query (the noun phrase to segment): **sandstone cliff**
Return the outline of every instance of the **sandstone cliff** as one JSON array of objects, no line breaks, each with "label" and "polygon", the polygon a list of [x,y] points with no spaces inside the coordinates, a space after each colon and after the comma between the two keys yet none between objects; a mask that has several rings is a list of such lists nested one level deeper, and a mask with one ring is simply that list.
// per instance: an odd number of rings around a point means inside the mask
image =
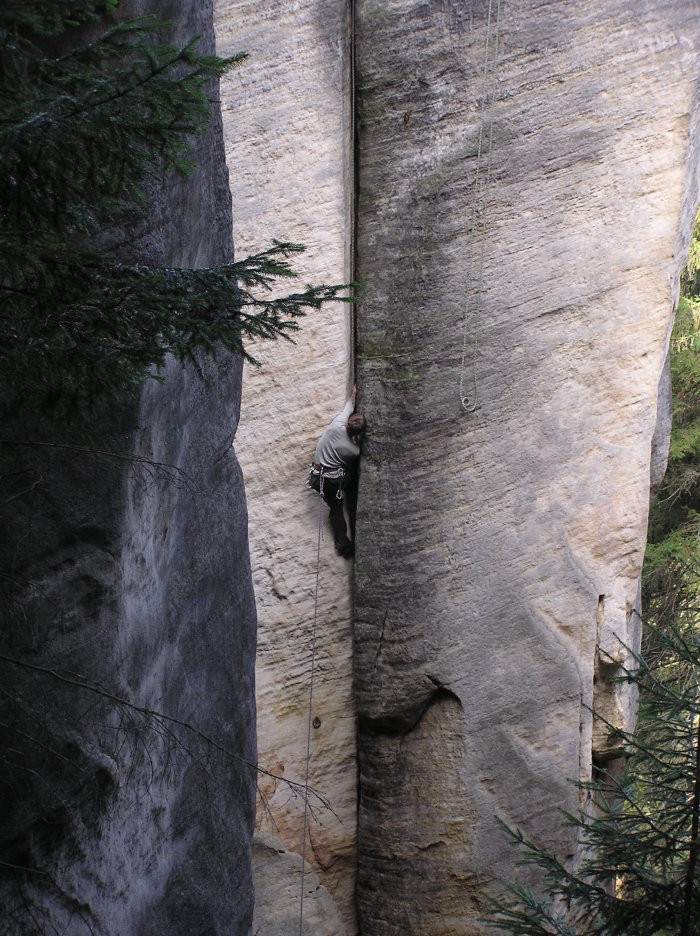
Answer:
[{"label": "sandstone cliff", "polygon": [[[337,282],[356,272],[363,288],[356,308],[358,385],[370,428],[364,455],[355,568],[335,556],[327,534],[317,563],[319,500],[302,485],[316,437],[343,403],[352,381],[350,316],[339,306],[307,322],[298,345],[264,350],[264,369],[249,375],[238,449],[250,497],[252,565],[260,622],[258,667],[260,762],[282,778],[304,781],[314,620],[316,648],[309,783],[329,799],[330,809],[316,809],[303,840],[303,804],[282,781],[263,777],[254,854],[259,936],[296,931],[302,851],[307,858],[305,933],[476,934],[479,888],[513,869],[494,814],[565,853],[576,852],[555,811],[578,806],[571,783],[611,755],[592,727],[591,705],[629,724],[634,706],[609,679],[638,635],[637,596],[651,477],[663,462],[665,409],[659,400],[678,273],[697,200],[697,100],[700,18],[693,0],[589,0],[578,4],[396,1],[216,0],[218,52],[249,51],[250,61],[222,91],[238,244],[244,251],[275,235],[308,244],[304,278]],[[177,368],[83,434],[55,437],[43,423],[29,442],[51,442],[41,460],[16,425],[3,452],[10,536],[1,547],[10,619],[4,631],[6,654],[34,668],[2,662],[2,686],[21,731],[27,777],[3,790],[2,897],[6,932],[185,933],[250,933],[253,773],[229,752],[254,761],[254,616],[241,473],[231,446],[240,403],[240,365],[223,357],[200,378]],[[217,119],[197,150],[198,173],[155,194],[134,249],[158,262],[208,264],[230,257],[230,212]],[[211,7],[154,2],[137,8],[176,19],[178,36],[211,35]],[[191,724],[220,744],[123,705],[116,696]],[[352,162],[353,92],[350,49],[354,21],[357,165]],[[32,877],[7,866],[29,864],[46,872]]]},{"label": "sandstone cliff", "polygon": [[[190,368],[170,367],[164,387],[151,382],[140,397],[101,413],[100,422],[71,432],[43,421],[3,427],[3,661],[1,665],[3,748],[0,932],[11,934],[60,932],[79,934],[248,933],[253,912],[249,860],[254,801],[254,774],[239,758],[255,762],[253,676],[255,618],[247,548],[246,509],[240,470],[231,446],[240,402],[241,363],[222,355],[201,380]],[[218,116],[195,150],[198,171],[151,194],[133,238],[132,251],[154,263],[202,266],[231,258],[231,205]],[[198,33],[213,48],[211,5],[151,2],[130,9],[174,20],[173,37],[183,41]],[[192,725],[232,753],[232,758],[174,722],[158,720],[119,702],[117,697]],[[8,663],[6,657],[21,658],[25,666]]]},{"label": "sandstone cliff", "polygon": [[[231,184],[237,250],[262,249],[271,236],[305,243],[308,253],[296,264],[306,282],[349,282],[350,272],[352,181],[350,154],[351,95],[348,50],[348,9],[345,0],[258,3],[244,0],[217,0],[215,11],[219,54],[248,51],[248,61],[222,84],[222,111]],[[302,783],[306,775],[306,750],[319,521],[327,529],[325,505],[319,515],[319,497],[303,485],[318,436],[343,405],[350,388],[350,332],[348,308],[336,304],[306,319],[297,344],[258,348],[262,369],[246,368],[241,422],[237,442],[250,510],[250,546],[258,619],[257,693],[259,761],[279,775]],[[335,916],[308,917],[308,933],[354,932],[354,891],[357,788],[354,713],[351,664],[351,565],[334,554],[332,536],[327,531],[320,547],[314,684],[309,784],[330,799],[331,810],[317,809],[307,828],[306,856],[334,898],[348,929],[339,929]],[[275,851],[256,851],[256,924],[261,934],[281,933],[299,911],[299,863],[278,861],[275,874],[264,870],[265,858]],[[304,803],[283,785],[262,779],[257,824],[264,836],[277,836],[280,852],[299,856],[303,849]],[[313,884],[307,897],[320,893]]]},{"label": "sandstone cliff", "polygon": [[[637,591],[645,541],[652,439],[678,275],[697,198],[697,101],[700,25],[696,4],[686,2],[501,3],[494,68],[484,77],[485,49],[494,43],[497,4],[361,3],[356,16],[360,155],[357,275],[364,287],[358,310],[360,385],[372,429],[363,462],[356,584],[355,667],[360,746],[359,905],[363,933],[466,934],[478,931],[478,888],[511,869],[507,847],[494,822],[495,814],[564,853],[573,849],[556,811],[578,807],[571,779],[590,777],[592,761],[608,757],[603,738],[592,737],[590,706],[603,707],[615,722],[631,719],[629,700],[607,679],[626,650],[638,640]],[[468,393],[479,405],[472,413],[461,412],[459,394],[464,328]],[[481,179],[475,175],[483,121]]]},{"label": "sandstone cliff", "polygon": [[[370,426],[363,463],[354,596],[354,708],[348,696],[349,581],[326,543],[321,569],[322,688],[312,707],[322,726],[314,736],[311,777],[345,819],[341,835],[328,817],[309,830],[316,870],[337,899],[352,933],[352,717],[359,716],[359,835],[357,899],[362,933],[477,933],[478,888],[513,868],[493,815],[522,826],[544,843],[573,854],[555,810],[578,806],[572,783],[611,756],[603,736],[592,732],[591,704],[629,726],[635,706],[609,679],[638,637],[637,593],[651,481],[664,468],[669,396],[660,390],[678,276],[697,199],[698,12],[690,0],[567,4],[358,0],[354,6],[358,143],[357,212],[353,221],[348,190],[349,121],[346,32],[353,5],[307,1],[220,2],[217,8],[219,42],[252,52],[241,86],[227,88],[223,104],[236,220],[252,243],[260,227],[310,244],[313,274],[337,279],[347,272],[348,239],[356,232],[358,383]],[[338,313],[306,325],[301,344],[282,358],[284,370],[247,375],[243,461],[251,502],[253,563],[260,617],[259,714],[261,749],[286,776],[303,777],[317,519],[300,486],[303,466],[323,425],[341,405],[350,371],[350,333]],[[300,804],[272,791],[270,815],[258,822],[276,822],[280,852],[301,851]],[[300,899],[289,871],[286,898],[261,877],[257,896],[267,927],[285,902]]]}]

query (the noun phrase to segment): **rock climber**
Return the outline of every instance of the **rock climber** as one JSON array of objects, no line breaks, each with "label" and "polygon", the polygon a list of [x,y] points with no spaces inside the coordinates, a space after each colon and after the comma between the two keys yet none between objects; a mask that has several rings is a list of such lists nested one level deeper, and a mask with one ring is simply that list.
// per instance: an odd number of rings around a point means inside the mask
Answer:
[{"label": "rock climber", "polygon": [[[337,553],[348,560],[354,556],[354,546],[358,475],[361,439],[366,426],[364,414],[354,412],[354,392],[342,411],[338,414],[319,439],[306,485],[323,494],[323,498],[330,510],[330,519]],[[351,531],[349,537],[343,507],[345,501]]]}]

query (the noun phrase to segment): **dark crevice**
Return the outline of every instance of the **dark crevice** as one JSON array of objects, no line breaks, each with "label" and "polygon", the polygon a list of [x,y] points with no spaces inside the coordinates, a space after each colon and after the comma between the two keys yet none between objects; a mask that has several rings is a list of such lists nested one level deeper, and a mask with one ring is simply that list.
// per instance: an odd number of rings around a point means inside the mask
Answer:
[{"label": "dark crevice", "polygon": [[360,715],[358,719],[358,725],[360,733],[374,736],[404,737],[416,730],[427,713],[436,705],[443,704],[448,700],[456,703],[461,710],[463,704],[457,695],[449,689],[442,685],[433,677],[427,677],[435,686],[435,690],[401,712],[388,713],[375,716]]}]

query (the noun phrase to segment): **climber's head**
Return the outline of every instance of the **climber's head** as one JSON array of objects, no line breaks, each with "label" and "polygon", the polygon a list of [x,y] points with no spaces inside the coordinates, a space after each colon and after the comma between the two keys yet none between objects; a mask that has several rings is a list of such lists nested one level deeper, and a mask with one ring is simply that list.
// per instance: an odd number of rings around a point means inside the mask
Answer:
[{"label": "climber's head", "polygon": [[366,427],[366,421],[364,415],[360,413],[355,413],[349,417],[346,428],[348,436],[357,444]]}]

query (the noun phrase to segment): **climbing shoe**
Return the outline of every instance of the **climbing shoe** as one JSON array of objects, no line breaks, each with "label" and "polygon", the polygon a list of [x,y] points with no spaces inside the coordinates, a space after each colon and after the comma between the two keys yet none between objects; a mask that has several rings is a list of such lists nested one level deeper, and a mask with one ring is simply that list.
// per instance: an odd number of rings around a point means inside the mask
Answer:
[{"label": "climbing shoe", "polygon": [[336,549],[339,555],[346,559],[353,559],[355,552],[354,544],[350,542],[343,546],[337,546]]}]

